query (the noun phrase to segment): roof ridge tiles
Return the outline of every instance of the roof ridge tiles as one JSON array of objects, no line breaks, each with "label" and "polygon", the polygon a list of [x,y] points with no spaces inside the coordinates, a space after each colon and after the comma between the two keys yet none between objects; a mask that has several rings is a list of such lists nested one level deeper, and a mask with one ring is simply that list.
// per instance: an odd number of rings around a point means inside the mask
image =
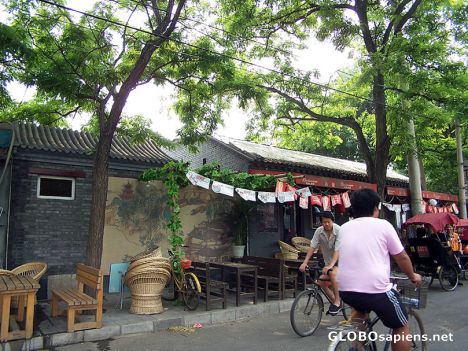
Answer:
[{"label": "roof ridge tiles", "polygon": [[[63,128],[40,125],[28,122],[14,122],[14,127],[16,139],[15,146],[22,148],[35,149],[45,151],[88,155],[94,152],[99,139],[87,131],[76,131],[69,128]],[[173,159],[164,152],[150,139],[141,144],[132,145],[125,137],[114,136],[112,144],[110,157],[115,159],[128,160],[139,162],[162,164]]]}]

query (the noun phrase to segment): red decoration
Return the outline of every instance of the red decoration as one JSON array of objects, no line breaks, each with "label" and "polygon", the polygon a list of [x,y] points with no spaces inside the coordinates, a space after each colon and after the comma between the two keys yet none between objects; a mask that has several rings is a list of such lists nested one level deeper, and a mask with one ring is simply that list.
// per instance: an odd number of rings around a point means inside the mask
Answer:
[{"label": "red decoration", "polygon": [[332,206],[341,205],[342,203],[341,196],[338,194],[334,195],[332,195],[331,198],[331,202]]},{"label": "red decoration", "polygon": [[350,193],[346,192],[342,194],[341,195],[343,204],[345,208],[347,208],[351,207],[351,203],[350,201],[349,194]]},{"label": "red decoration", "polygon": [[311,205],[313,205],[322,206],[322,202],[321,195],[318,195],[312,194],[310,198]]}]

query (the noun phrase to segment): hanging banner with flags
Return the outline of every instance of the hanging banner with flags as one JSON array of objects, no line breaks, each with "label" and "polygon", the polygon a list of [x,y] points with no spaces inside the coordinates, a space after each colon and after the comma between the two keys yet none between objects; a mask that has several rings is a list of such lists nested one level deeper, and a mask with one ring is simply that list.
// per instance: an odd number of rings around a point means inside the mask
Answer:
[{"label": "hanging banner with flags", "polygon": [[255,191],[249,190],[248,189],[236,188],[235,190],[244,200],[249,201],[256,201]]},{"label": "hanging banner with flags", "polygon": [[226,195],[233,197],[234,195],[234,188],[233,186],[222,183],[215,181],[213,181],[212,186],[212,190],[216,193],[218,193]]},{"label": "hanging banner with flags", "polygon": [[194,172],[193,171],[189,171],[186,175],[190,182],[194,185],[199,186],[206,189],[209,189],[210,183],[210,179]]},{"label": "hanging banner with flags", "polygon": [[276,203],[276,193],[274,192],[258,192],[258,198],[261,202],[266,203]]},{"label": "hanging banner with flags", "polygon": [[306,188],[303,188],[296,190],[296,194],[299,195],[299,196],[307,199],[308,197],[312,195],[309,187],[304,187]]},{"label": "hanging banner with flags", "polygon": [[341,193],[342,200],[345,207],[346,208],[347,208],[351,207],[351,203],[350,201],[349,194],[350,193],[346,192],[342,194]]},{"label": "hanging banner with flags", "polygon": [[304,209],[308,209],[308,198],[306,197],[302,197],[302,195],[299,199],[299,206]]},{"label": "hanging banner with flags", "polygon": [[312,194],[310,198],[311,205],[322,206],[322,200],[320,195],[318,195]]},{"label": "hanging banner with flags", "polygon": [[342,203],[341,196],[338,194],[334,195],[332,195],[331,198],[331,204],[332,206],[341,205]]},{"label": "hanging banner with flags", "polygon": [[295,191],[291,191],[287,192],[281,192],[277,194],[278,200],[281,203],[295,201],[295,195]]}]

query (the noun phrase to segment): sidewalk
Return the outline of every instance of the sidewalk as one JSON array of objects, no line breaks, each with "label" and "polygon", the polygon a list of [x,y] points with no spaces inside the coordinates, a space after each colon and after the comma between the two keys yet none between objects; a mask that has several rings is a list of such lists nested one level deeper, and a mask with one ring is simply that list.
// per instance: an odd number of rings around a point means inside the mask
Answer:
[{"label": "sidewalk", "polygon": [[[37,350],[90,341],[100,341],[119,336],[154,332],[176,326],[183,326],[192,327],[195,323],[199,323],[203,326],[212,325],[252,318],[260,315],[278,313],[290,310],[293,299],[291,298],[280,300],[273,299],[267,302],[259,301],[254,305],[249,299],[241,300],[240,307],[235,307],[235,296],[230,296],[227,309],[216,308],[206,311],[204,301],[200,300],[200,305],[196,311],[184,311],[183,306],[177,306],[172,302],[162,301],[165,310],[162,314],[148,315],[129,314],[130,298],[125,298],[122,311],[120,309],[119,294],[105,294],[104,299],[103,328],[99,329],[92,329],[70,333],[66,333],[66,317],[50,318],[50,305],[46,303],[39,303],[36,307],[33,338],[29,340],[16,340],[1,344],[4,351],[29,350]],[[80,315],[76,318],[84,320],[92,316]]]}]

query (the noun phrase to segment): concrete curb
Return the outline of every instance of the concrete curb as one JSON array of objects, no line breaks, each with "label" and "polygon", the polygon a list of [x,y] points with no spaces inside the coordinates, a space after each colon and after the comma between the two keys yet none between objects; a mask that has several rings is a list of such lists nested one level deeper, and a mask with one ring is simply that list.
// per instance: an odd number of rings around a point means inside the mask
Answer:
[{"label": "concrete curb", "polygon": [[135,334],[150,333],[166,329],[173,326],[192,326],[196,323],[200,323],[204,326],[215,325],[240,320],[244,320],[257,317],[264,314],[274,314],[289,311],[292,305],[293,299],[278,301],[271,301],[254,305],[247,305],[221,310],[186,312],[183,316],[177,317],[169,315],[164,319],[164,314],[158,315],[158,319],[148,321],[134,322],[123,321],[122,323],[106,322],[105,317],[103,327],[99,329],[93,329],[68,333],[58,333],[47,335],[34,337],[29,340],[18,340],[2,343],[2,351],[19,351],[38,350],[46,348],[50,348],[83,342],[106,340],[115,337]]}]

